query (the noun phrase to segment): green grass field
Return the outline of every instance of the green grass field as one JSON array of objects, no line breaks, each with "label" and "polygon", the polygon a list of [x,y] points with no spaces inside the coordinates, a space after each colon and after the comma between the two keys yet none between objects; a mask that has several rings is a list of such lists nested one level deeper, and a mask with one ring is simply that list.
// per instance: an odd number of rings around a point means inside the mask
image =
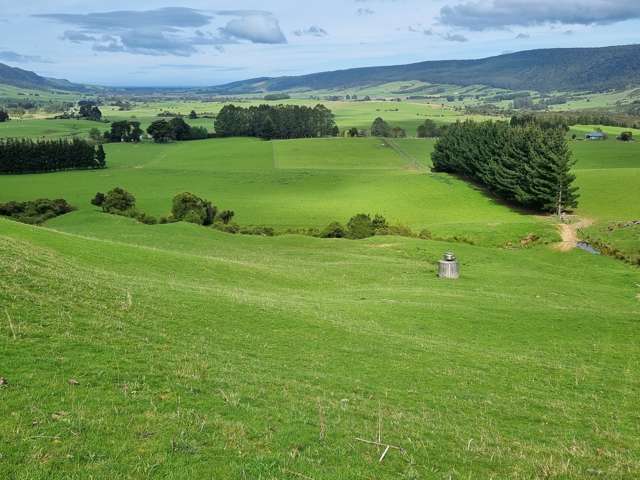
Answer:
[{"label": "green grass field", "polygon": [[0,138],[65,138],[80,137],[84,138],[88,137],[91,129],[96,128],[102,131],[108,130],[110,125],[101,123],[83,120],[59,120],[37,119],[13,119],[8,122],[0,123]]},{"label": "green grass field", "polygon": [[[118,217],[93,215],[93,225],[72,234],[0,220],[0,298],[5,322],[0,337],[1,373],[10,384],[0,390],[2,478],[131,477],[176,478],[372,478],[584,478],[598,472],[606,478],[634,478],[640,467],[637,399],[640,352],[636,341],[640,311],[637,270],[614,260],[578,252],[562,255],[542,246],[531,250],[503,250],[385,237],[355,242],[290,236],[271,239],[231,236],[184,224],[149,227]],[[436,280],[434,261],[450,247],[462,257],[463,279],[455,284]],[[379,464],[380,449],[354,440],[376,438],[381,417],[381,440],[402,447]],[[53,223],[54,229],[73,219],[73,215]]]},{"label": "green grass field", "polygon": [[221,139],[165,145],[143,144],[138,145],[112,144],[106,146],[110,168],[103,171],[84,171],[45,175],[11,176],[0,177],[0,201],[32,199],[36,196],[67,199],[82,212],[96,210],[88,203],[97,191],[107,191],[119,185],[135,194],[140,210],[159,217],[169,213],[173,196],[186,190],[212,200],[220,207],[234,210],[240,225],[271,226],[280,231],[293,228],[321,228],[333,221],[345,222],[356,213],[384,214],[390,222],[409,226],[417,232],[426,228],[438,237],[447,238],[467,234],[470,241],[504,244],[509,241],[516,241],[538,230],[543,237],[553,236],[553,229],[549,224],[534,217],[517,213],[499,204],[465,182],[440,174],[432,174],[421,165],[432,147],[432,142],[420,140],[396,140],[395,144],[406,149],[404,156],[377,138],[361,139],[328,139],[267,142],[251,139]]},{"label": "green grass field", "polygon": [[626,143],[610,139],[603,142],[594,142],[582,141],[572,142],[572,147],[577,163],[576,167],[577,183],[581,190],[580,204],[577,214],[592,219],[596,222],[594,226],[585,230],[582,235],[592,242],[617,255],[623,256],[636,264],[640,258],[640,229],[628,229],[608,228],[622,222],[640,220],[640,144],[636,142]]},{"label": "green grass field", "polygon": [[[362,129],[369,129],[375,117],[381,116],[392,125],[404,128],[409,136],[415,136],[417,127],[429,117],[439,123],[451,123],[465,118],[462,113],[454,109],[449,105],[432,104],[416,102],[390,102],[382,101],[358,102],[293,99],[284,103],[311,106],[322,103],[334,112],[338,126],[343,130],[355,127]],[[127,119],[139,121],[145,130],[152,121],[159,119],[159,114],[166,111],[186,116],[194,109],[202,118],[187,121],[191,124],[214,130],[214,121],[211,117],[215,116],[225,104],[197,101],[176,101],[136,103],[133,109],[128,111],[121,111],[116,107],[106,105],[101,107],[104,119],[109,122]],[[110,125],[96,122],[70,120],[45,120],[55,115],[41,113],[34,117],[27,117],[0,124],[0,137],[27,137],[86,136],[93,127],[106,131]],[[228,102],[248,107],[252,105],[269,104],[279,104],[283,101],[268,102],[258,99]],[[472,118],[483,119],[478,116]]]},{"label": "green grass field", "polygon": [[[107,144],[108,170],[0,177],[0,201],[63,197],[79,209],[36,228],[0,218],[0,374],[8,383],[0,388],[0,478],[10,480],[64,478],[271,479],[636,479],[640,470],[640,414],[637,407],[640,384],[640,270],[621,261],[576,250],[562,254],[547,244],[559,240],[553,220],[510,209],[460,179],[429,171],[432,140],[316,139],[268,142],[245,138],[173,143]],[[190,191],[234,212],[241,226],[271,226],[277,230],[319,228],[361,212],[381,213],[391,222],[431,231],[434,240],[380,236],[360,241],[323,239],[285,234],[273,238],[232,235],[185,223],[149,226],[100,212],[88,202],[97,193],[118,186],[135,193],[139,209],[156,216],[168,214],[174,194]],[[640,218],[640,143],[571,141],[582,196],[577,215],[594,219],[588,239],[604,241],[629,255],[640,247],[639,228],[609,230],[610,223]],[[450,249],[461,259],[462,277],[457,283],[436,279],[437,260]],[[356,440],[378,438],[397,447],[380,463],[381,448]],[[363,121],[374,112],[347,111],[342,121]],[[403,102],[396,121],[413,122],[413,111]],[[534,233],[542,240],[524,249],[520,242]],[[32,124],[35,137],[44,126]]]}]

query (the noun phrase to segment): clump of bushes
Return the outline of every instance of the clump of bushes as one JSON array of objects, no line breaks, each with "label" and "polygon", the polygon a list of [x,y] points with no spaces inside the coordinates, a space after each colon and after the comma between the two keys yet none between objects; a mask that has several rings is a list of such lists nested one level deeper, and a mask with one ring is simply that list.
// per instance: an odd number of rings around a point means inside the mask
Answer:
[{"label": "clump of bushes", "polygon": [[625,142],[629,142],[633,141],[633,132],[628,131],[624,131],[616,138],[619,140]]},{"label": "clump of bushes", "polygon": [[225,210],[221,211],[209,201],[191,193],[187,192],[174,196],[171,215],[161,218],[160,223],[186,222],[204,226],[209,226],[217,230],[227,233],[234,234],[264,236],[274,236],[275,232],[273,228],[269,227],[242,227],[232,221],[235,216],[235,212],[231,210]]},{"label": "clump of bushes", "polygon": [[0,204],[0,216],[7,216],[20,222],[34,225],[43,223],[48,220],[71,212],[75,209],[65,199],[57,199],[53,200],[47,199],[38,199],[34,201],[20,202],[13,201],[6,203]]},{"label": "clump of bushes", "polygon": [[320,232],[319,236],[322,238],[347,238],[349,234],[348,230],[344,226],[338,222],[333,222]]},{"label": "clump of bushes", "polygon": [[186,123],[182,117],[177,116],[168,121],[163,119],[155,121],[148,127],[147,132],[153,139],[157,143],[167,143],[173,141],[183,141],[205,139],[209,136],[207,129],[203,127],[193,127]]},{"label": "clump of bushes", "polygon": [[210,226],[231,233],[238,233],[241,228],[231,222],[235,216],[235,212],[228,210],[219,211],[218,207],[214,205],[209,201],[191,193],[185,192],[175,196],[172,205],[172,210],[170,216],[166,218],[166,223],[182,221],[204,226]]},{"label": "clump of bushes", "polygon": [[173,198],[171,215],[168,221],[182,221],[205,226],[209,226],[214,223],[218,210],[211,202],[203,199],[191,193],[186,192],[177,195]]},{"label": "clump of bushes", "polygon": [[322,238],[337,238],[360,239],[369,238],[378,235],[390,235],[412,237],[416,236],[409,227],[401,225],[389,225],[386,219],[381,215],[372,216],[368,214],[361,213],[352,217],[345,226],[338,222],[333,222],[316,235]]},{"label": "clump of bushes", "polygon": [[245,227],[240,229],[239,233],[243,235],[249,235],[260,236],[271,237],[275,236],[275,232],[273,228],[269,227]]},{"label": "clump of bushes", "polygon": [[103,212],[115,215],[133,218],[142,223],[149,225],[153,225],[158,223],[156,218],[136,209],[136,200],[134,195],[120,187],[116,187],[106,194],[100,192],[96,193],[95,197],[91,200],[91,204],[101,208]]}]

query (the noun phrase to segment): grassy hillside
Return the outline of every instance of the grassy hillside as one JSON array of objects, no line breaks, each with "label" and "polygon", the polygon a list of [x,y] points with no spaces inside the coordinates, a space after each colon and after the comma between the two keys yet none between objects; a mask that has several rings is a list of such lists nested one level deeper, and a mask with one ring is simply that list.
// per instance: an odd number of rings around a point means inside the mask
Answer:
[{"label": "grassy hillside", "polygon": [[[0,220],[0,302],[6,322],[0,331],[1,373],[10,383],[0,390],[1,477],[10,479],[81,476],[196,478],[214,473],[222,478],[410,478],[439,478],[479,476],[584,478],[595,471],[608,478],[633,478],[640,467],[636,401],[640,352],[636,341],[640,309],[637,271],[621,263],[577,252],[567,255],[545,249],[510,251],[454,245],[463,262],[464,278],[457,284],[436,280],[434,263],[449,244],[384,237],[360,242],[287,237],[273,239],[234,237],[183,224],[148,227],[120,218],[97,215],[101,227],[80,236]],[[381,451],[354,438],[376,439],[380,417],[382,440],[405,448],[378,462]]]},{"label": "grassy hillside", "polygon": [[252,139],[222,139],[166,145],[144,144],[137,145],[117,144],[106,145],[109,166],[108,170],[71,172],[48,175],[0,176],[0,201],[32,199],[36,197],[64,198],[83,212],[95,212],[89,201],[99,191],[106,191],[117,186],[123,187],[135,194],[140,210],[158,216],[169,213],[173,196],[186,190],[212,200],[220,207],[234,210],[239,224],[272,226],[281,231],[291,228],[321,228],[333,221],[345,222],[353,215],[363,212],[384,214],[390,222],[408,225],[417,231],[427,228],[435,235],[442,237],[462,236],[472,241],[501,245],[510,240],[516,241],[538,230],[541,237],[553,236],[551,226],[536,218],[511,211],[464,182],[441,174],[430,174],[426,168],[432,143],[425,140],[396,140],[393,146],[374,138],[360,139],[327,139],[268,142]]},{"label": "grassy hillside", "polygon": [[[462,180],[428,171],[431,140],[321,139],[265,142],[245,137],[159,145],[106,144],[109,166],[106,170],[0,177],[0,201],[63,197],[79,209],[36,228],[0,219],[0,373],[8,384],[0,389],[0,479],[157,477],[162,478],[370,478],[583,478],[593,475],[631,480],[640,469],[637,399],[640,358],[640,272],[626,263],[580,251],[560,254],[542,242],[558,241],[552,222],[498,204]],[[382,237],[361,241],[319,239],[289,234],[272,238],[230,235],[186,223],[150,226],[100,212],[88,203],[96,192],[122,186],[137,195],[139,209],[155,215],[167,214],[174,194],[189,190],[236,212],[239,224],[272,226],[279,230],[320,227],[360,212],[382,213],[389,219],[455,242]],[[604,226],[617,214],[627,220],[637,213],[635,173],[640,145],[572,141],[583,198],[579,214],[596,218]],[[437,260],[450,249],[460,257],[463,276],[458,283],[436,279]],[[381,449],[355,439],[377,439],[379,428],[382,441],[398,446],[380,464]],[[522,238],[539,234],[542,244],[519,249]],[[619,245],[638,245],[625,232],[614,237]]]},{"label": "grassy hillside", "polygon": [[603,142],[572,142],[574,154],[578,161],[576,166],[577,182],[581,190],[579,214],[596,221],[596,225],[583,231],[583,236],[604,251],[640,265],[640,226],[623,226],[630,221],[640,220],[640,149],[640,142],[626,143],[610,140]]},{"label": "grassy hillside", "polygon": [[549,49],[525,51],[476,60],[435,61],[395,66],[361,68],[313,74],[295,77],[263,78],[233,83],[214,88],[212,92],[238,94],[265,91],[283,91],[306,88],[311,90],[345,88],[405,81],[419,81],[438,84],[483,85],[514,90],[559,91],[624,89],[632,85],[638,85],[640,44],[600,48]]}]

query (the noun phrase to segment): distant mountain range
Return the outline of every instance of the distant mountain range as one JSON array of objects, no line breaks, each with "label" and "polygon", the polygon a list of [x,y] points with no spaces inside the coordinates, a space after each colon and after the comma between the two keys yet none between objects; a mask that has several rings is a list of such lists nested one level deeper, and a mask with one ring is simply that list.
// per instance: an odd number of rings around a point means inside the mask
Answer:
[{"label": "distant mountain range", "polygon": [[10,66],[0,63],[0,84],[18,87],[18,88],[33,89],[48,90],[83,91],[88,90],[86,86],[75,84],[65,80],[43,77],[33,72]]},{"label": "distant mountain range", "polygon": [[[512,90],[533,90],[542,92],[559,91],[601,91],[640,86],[640,44],[597,48],[540,49],[507,54],[476,60],[429,61],[406,65],[358,68],[299,76],[256,78],[198,90],[209,94],[235,95],[255,93],[315,90],[337,90],[379,85],[385,83],[403,81],[420,81],[432,84],[481,85]],[[0,64],[0,84],[10,85],[22,88],[47,89],[87,92],[95,89],[64,80],[42,77],[33,72]]]},{"label": "distant mountain range", "polygon": [[265,77],[236,82],[208,89],[211,93],[228,94],[239,94],[301,90],[347,89],[400,81],[421,81],[434,84],[473,85],[482,85],[513,90],[533,90],[542,92],[583,90],[600,91],[625,88],[631,86],[640,86],[640,45],[628,45],[598,48],[545,49],[525,51],[476,60],[429,61],[406,65],[360,68],[298,76],[270,78]]}]

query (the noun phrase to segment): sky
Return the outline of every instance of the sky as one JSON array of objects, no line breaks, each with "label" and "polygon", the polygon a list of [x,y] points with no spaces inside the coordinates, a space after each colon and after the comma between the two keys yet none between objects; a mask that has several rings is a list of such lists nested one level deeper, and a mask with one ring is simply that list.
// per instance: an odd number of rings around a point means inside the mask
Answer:
[{"label": "sky", "polygon": [[68,79],[74,82],[114,86],[210,86],[253,77],[295,75],[356,67],[401,64],[431,60],[480,58],[536,48],[587,47],[640,43],[640,9],[637,0],[257,0],[188,0],[184,1],[138,0],[54,0],[0,0],[0,62],[51,77]]}]

